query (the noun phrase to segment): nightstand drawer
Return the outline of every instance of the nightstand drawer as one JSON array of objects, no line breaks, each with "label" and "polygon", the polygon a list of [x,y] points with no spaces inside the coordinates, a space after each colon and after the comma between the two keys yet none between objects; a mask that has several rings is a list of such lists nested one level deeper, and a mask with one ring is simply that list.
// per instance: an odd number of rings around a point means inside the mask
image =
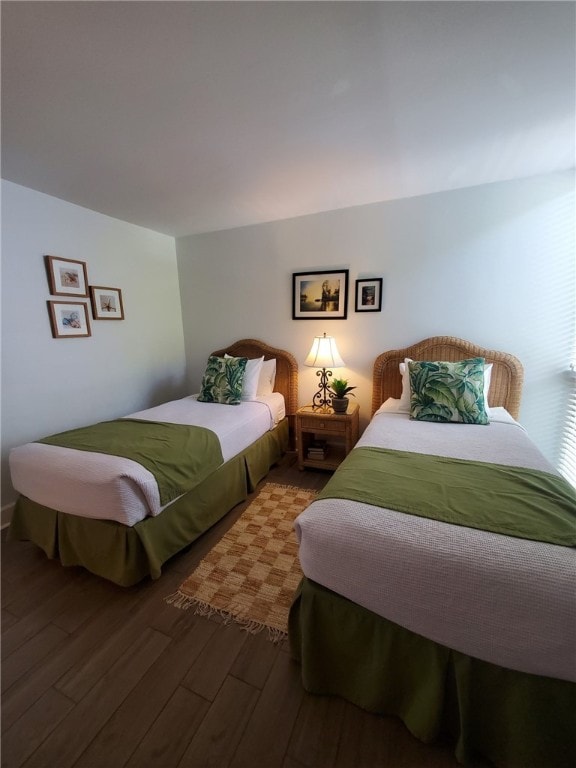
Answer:
[{"label": "nightstand drawer", "polygon": [[332,434],[346,434],[346,425],[345,421],[330,419],[324,419],[316,417],[301,417],[300,421],[302,429],[317,432],[329,431]]}]

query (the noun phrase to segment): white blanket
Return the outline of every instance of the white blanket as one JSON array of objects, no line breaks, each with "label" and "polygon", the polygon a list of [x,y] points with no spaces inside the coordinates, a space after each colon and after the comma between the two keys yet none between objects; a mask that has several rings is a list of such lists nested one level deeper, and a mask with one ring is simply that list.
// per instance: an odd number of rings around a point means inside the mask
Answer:
[{"label": "white blanket", "polygon": [[[10,451],[10,467],[13,485],[18,492],[35,502],[66,513],[93,518],[114,520],[130,527],[147,516],[155,516],[162,511],[157,483],[152,473],[135,461],[121,457],[70,449],[38,443],[29,443]],[[254,401],[234,406],[198,402],[195,395],[132,414],[125,418],[130,418],[206,427],[215,432],[220,441],[224,462],[234,456],[275,426],[285,415],[284,397],[277,392]]]},{"label": "white blanket", "polygon": [[[296,519],[302,570],[307,577],[407,629],[469,655],[513,670],[576,681],[576,553],[574,549],[475,530],[359,503],[328,499],[315,502]],[[491,424],[487,426],[417,422],[386,408],[375,416],[357,445],[381,447],[520,466],[555,472],[522,429],[503,409],[491,409]]]}]

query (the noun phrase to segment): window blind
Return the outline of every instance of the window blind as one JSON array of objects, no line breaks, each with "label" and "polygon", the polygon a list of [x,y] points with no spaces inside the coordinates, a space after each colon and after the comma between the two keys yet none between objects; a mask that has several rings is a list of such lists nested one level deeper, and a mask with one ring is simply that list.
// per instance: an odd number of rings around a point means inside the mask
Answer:
[{"label": "window blind", "polygon": [[570,387],[562,437],[561,442],[560,449],[559,470],[574,487],[576,487],[576,354],[575,358],[571,364],[569,373],[570,379]]}]

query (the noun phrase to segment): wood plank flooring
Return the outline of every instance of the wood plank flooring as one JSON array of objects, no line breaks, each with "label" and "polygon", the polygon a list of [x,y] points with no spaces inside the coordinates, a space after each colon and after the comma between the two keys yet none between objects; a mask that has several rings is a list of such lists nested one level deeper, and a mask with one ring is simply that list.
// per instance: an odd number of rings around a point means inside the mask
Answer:
[{"label": "wood plank flooring", "polygon": [[[302,688],[298,666],[291,660],[287,644],[273,645],[263,634],[249,635],[238,628],[177,609],[164,602],[245,509],[249,498],[184,552],[173,558],[158,581],[147,580],[132,588],[119,588],[78,568],[62,568],[30,543],[2,541],[2,768],[310,768],[454,768],[457,764],[448,745],[427,746],[414,739],[398,719],[373,716],[337,698],[309,696]],[[294,454],[288,454],[268,476],[269,481],[320,489],[330,476],[321,472],[296,470]]]}]

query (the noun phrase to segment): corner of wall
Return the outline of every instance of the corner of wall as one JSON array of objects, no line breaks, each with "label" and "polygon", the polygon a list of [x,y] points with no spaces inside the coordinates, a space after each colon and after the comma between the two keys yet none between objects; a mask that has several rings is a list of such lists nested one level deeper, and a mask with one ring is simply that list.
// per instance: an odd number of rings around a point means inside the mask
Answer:
[{"label": "corner of wall", "polygon": [[0,529],[4,529],[10,524],[15,505],[16,504],[12,503],[2,507],[0,511]]}]

